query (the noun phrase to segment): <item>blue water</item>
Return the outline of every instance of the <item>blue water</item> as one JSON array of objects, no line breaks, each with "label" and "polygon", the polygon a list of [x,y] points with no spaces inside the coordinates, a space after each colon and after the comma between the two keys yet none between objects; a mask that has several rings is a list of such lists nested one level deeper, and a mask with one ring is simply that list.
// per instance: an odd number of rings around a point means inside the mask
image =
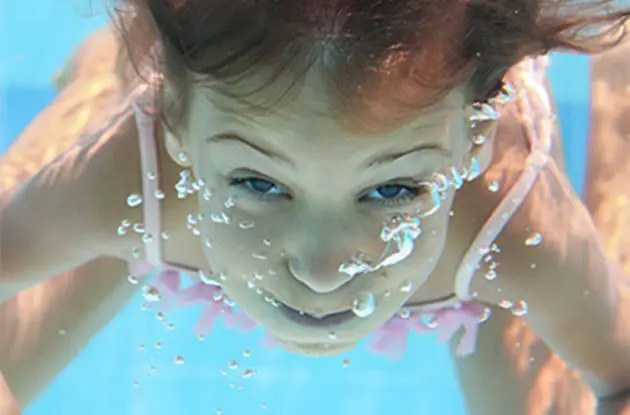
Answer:
[{"label": "blue water", "polygon": [[[185,310],[168,317],[176,326],[175,330],[168,330],[150,314],[141,310],[137,299],[102,331],[27,410],[25,415],[82,415],[143,414],[160,415],[183,414],[214,414],[217,408],[222,408],[224,414],[250,414],[263,413],[289,415],[410,413],[419,414],[465,414],[464,405],[452,364],[445,347],[436,345],[433,336],[411,336],[406,357],[395,363],[368,354],[363,347],[342,356],[314,360],[291,355],[280,350],[267,350],[260,347],[261,330],[245,335],[228,331],[219,325],[205,341],[199,341],[192,334],[192,327],[199,310]],[[38,0],[36,8],[33,2],[2,2],[0,17],[0,136],[0,154],[37,113],[47,105],[56,94],[48,81],[67,56],[86,35],[106,21],[105,14],[89,8],[89,0],[79,1]],[[587,58],[578,56],[554,55],[550,72],[564,137],[566,162],[570,177],[578,192],[582,188],[588,116],[587,107],[589,97]],[[258,371],[252,378],[242,379],[240,375],[248,367]],[[174,355],[184,355],[185,365],[173,365]],[[228,363],[233,358],[240,364],[237,370],[227,369]],[[150,378],[146,377],[151,366],[158,368]],[[350,365],[345,369],[342,365],[343,359],[350,359]],[[245,359],[241,352],[251,350],[251,357]],[[154,348],[156,341],[164,344],[162,349]],[[230,372],[227,377],[220,374],[220,368]],[[131,386],[134,381],[139,381],[139,388]],[[260,408],[264,401],[268,409]]]}]

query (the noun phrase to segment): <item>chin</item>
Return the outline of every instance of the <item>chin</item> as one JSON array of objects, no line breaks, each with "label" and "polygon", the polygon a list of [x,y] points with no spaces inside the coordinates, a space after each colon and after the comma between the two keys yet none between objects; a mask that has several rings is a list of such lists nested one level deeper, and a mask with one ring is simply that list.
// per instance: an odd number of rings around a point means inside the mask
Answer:
[{"label": "chin", "polygon": [[338,355],[354,348],[357,343],[312,343],[304,344],[293,342],[287,342],[277,339],[278,343],[288,352],[310,357],[321,357]]}]

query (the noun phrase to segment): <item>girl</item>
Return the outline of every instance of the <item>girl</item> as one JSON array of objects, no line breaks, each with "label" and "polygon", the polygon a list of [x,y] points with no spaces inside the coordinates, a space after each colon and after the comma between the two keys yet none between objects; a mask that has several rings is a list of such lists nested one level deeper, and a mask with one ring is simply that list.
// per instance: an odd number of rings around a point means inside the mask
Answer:
[{"label": "girl", "polygon": [[[475,350],[477,326],[509,311],[528,322],[549,346],[581,374],[600,401],[626,399],[629,385],[628,287],[618,271],[606,259],[588,215],[553,158],[553,112],[544,85],[544,58],[531,58],[557,47],[592,52],[622,40],[616,32],[630,13],[605,1],[581,4],[486,1],[308,2],[139,1],[126,1],[116,18],[141,81],[124,71],[128,97],[102,130],[79,138],[19,185],[7,178],[2,189],[0,296],[8,297],[51,276],[71,271],[87,308],[97,302],[102,305],[74,327],[72,334],[84,340],[133,293],[134,284],[156,266],[164,270],[156,281],[143,286],[144,297],[157,308],[200,301],[208,304],[197,329],[204,333],[221,310],[228,323],[245,329],[255,322],[264,326],[277,343],[289,350],[310,355],[338,353],[353,347],[362,337],[376,332],[375,351],[398,353],[407,330],[437,331],[444,341],[454,336],[457,355],[471,355]],[[10,333],[3,371],[14,389],[38,390],[19,375],[20,340]],[[45,359],[48,378],[68,360]],[[574,29],[609,24],[587,37]],[[129,263],[131,285],[102,275],[126,275]],[[77,314],[57,308],[60,321]],[[192,280],[182,286],[180,271]]]}]

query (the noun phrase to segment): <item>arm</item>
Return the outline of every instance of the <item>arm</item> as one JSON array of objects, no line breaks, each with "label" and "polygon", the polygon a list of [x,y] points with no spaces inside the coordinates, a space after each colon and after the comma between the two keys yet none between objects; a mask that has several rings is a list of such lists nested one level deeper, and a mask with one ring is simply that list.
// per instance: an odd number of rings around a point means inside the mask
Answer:
[{"label": "arm", "polygon": [[136,222],[141,220],[141,210],[128,208],[125,203],[126,196],[140,187],[140,178],[137,143],[129,137],[129,131],[134,128],[133,117],[128,117],[105,134],[88,142],[72,146],[21,185],[0,195],[0,301],[49,277],[77,267],[93,259],[103,256],[129,258],[133,243],[139,242],[130,236],[120,237],[116,236],[116,229],[122,219],[126,218]]},{"label": "arm", "polygon": [[[501,264],[498,270],[499,277],[493,281],[486,280],[482,275],[472,280],[472,292],[478,292],[480,300],[497,305],[506,300],[516,304],[520,299],[526,302],[528,311],[523,318],[561,358],[580,373],[599,398],[603,399],[614,395],[630,386],[630,298],[629,280],[606,256],[589,213],[573,190],[565,175],[551,159],[546,168],[539,176],[533,189],[496,241],[502,252],[497,259]],[[524,241],[537,231],[543,237],[541,245],[526,247]],[[543,107],[536,94],[522,94],[519,100],[529,99],[535,111]],[[518,161],[504,167],[518,174],[523,163]],[[531,114],[518,113],[519,117],[529,115],[536,122],[542,118],[535,112]],[[529,132],[525,123],[521,128],[523,137]],[[520,111],[530,111],[526,105]],[[627,233],[626,227],[621,233]]]},{"label": "arm", "polygon": [[[528,313],[523,317],[551,348],[572,367],[578,370],[599,398],[605,398],[616,394],[630,386],[630,285],[616,265],[611,263],[605,255],[589,214],[573,191],[565,176],[558,171],[553,164],[542,174],[533,192],[500,237],[498,243],[502,250],[500,276],[496,281],[488,281],[481,277],[474,280],[472,289],[479,292],[482,300],[492,304],[507,300],[515,303],[521,299],[528,303]],[[534,232],[540,232],[544,240],[536,247],[525,247],[524,242]],[[533,270],[530,264],[537,264]]]},{"label": "arm", "polygon": [[19,408],[6,382],[1,373],[0,374],[0,415],[20,415]]},{"label": "arm", "polygon": [[[549,349],[523,320],[500,308],[493,306],[491,318],[480,326],[476,353],[465,358],[455,357],[454,361],[470,415],[504,415],[508,413],[514,415],[549,415],[590,414],[594,412],[595,399],[588,387],[575,372],[566,366],[562,360]],[[454,356],[458,339],[451,342],[451,351]]]},{"label": "arm", "polygon": [[[111,319],[125,306],[138,288],[127,281],[127,264],[121,260],[110,258],[101,258],[90,262],[70,272],[64,273],[17,295],[0,307],[0,342],[0,368],[18,401],[25,408]],[[65,330],[61,336],[59,330]]]}]

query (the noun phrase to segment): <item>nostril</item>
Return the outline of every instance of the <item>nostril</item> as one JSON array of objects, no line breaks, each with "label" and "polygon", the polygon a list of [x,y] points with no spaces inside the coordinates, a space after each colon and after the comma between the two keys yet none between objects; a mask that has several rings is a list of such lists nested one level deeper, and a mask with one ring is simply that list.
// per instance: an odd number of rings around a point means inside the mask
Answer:
[{"label": "nostril", "polygon": [[286,259],[286,266],[289,273],[293,278],[301,283],[310,290],[317,293],[329,293],[337,290],[347,284],[352,280],[352,277],[341,273],[336,269],[322,269],[316,270],[315,268],[304,269],[296,259]]}]

